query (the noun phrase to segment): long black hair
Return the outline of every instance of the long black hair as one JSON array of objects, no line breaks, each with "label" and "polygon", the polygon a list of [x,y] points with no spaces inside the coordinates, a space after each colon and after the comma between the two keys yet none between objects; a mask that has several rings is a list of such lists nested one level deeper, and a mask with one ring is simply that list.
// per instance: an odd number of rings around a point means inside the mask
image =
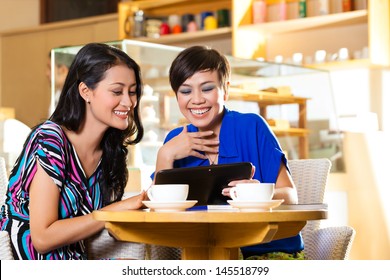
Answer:
[{"label": "long black hair", "polygon": [[137,104],[130,113],[129,118],[129,125],[127,129],[121,130],[111,127],[106,131],[100,144],[103,152],[101,164],[103,176],[100,179],[100,185],[103,196],[103,204],[106,205],[114,201],[120,200],[123,194],[128,179],[127,160],[127,145],[132,145],[141,141],[144,131],[139,114],[139,106],[142,93],[142,86],[141,73],[139,65],[123,51],[115,47],[100,43],[90,43],[81,48],[75,57],[71,65],[60,96],[58,104],[53,113],[49,119],[54,122],[67,128],[68,130],[77,132],[85,120],[86,110],[86,103],[79,93],[78,87],[82,81],[92,90],[96,88],[98,83],[104,79],[107,70],[119,64],[125,64],[130,69],[134,70],[136,81],[136,88]]}]

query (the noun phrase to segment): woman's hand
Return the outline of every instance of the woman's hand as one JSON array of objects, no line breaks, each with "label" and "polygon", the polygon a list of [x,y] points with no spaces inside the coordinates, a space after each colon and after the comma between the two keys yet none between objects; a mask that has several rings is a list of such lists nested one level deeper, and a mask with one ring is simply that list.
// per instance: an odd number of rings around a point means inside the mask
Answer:
[{"label": "woman's hand", "polygon": [[207,139],[212,136],[214,132],[210,131],[188,132],[186,126],[184,126],[183,130],[180,134],[173,138],[162,146],[159,151],[157,157],[156,171],[163,169],[168,169],[173,167],[173,161],[184,158],[190,156],[194,156],[203,159],[207,159],[207,156],[201,153],[199,151],[217,154],[219,147],[219,140]]},{"label": "woman's hand", "polygon": [[126,208],[129,210],[139,209],[139,208],[143,207],[143,205],[142,201],[145,200],[146,200],[146,193],[147,192],[143,191],[139,194],[123,200],[124,203],[126,203]]},{"label": "woman's hand", "polygon": [[252,179],[255,173],[255,166],[252,166],[251,179],[236,180],[234,181],[229,182],[228,187],[223,189],[222,191],[222,195],[230,197],[230,189],[238,184],[243,183],[259,183],[259,181],[255,179]]},{"label": "woman's hand", "polygon": [[243,180],[239,180],[231,181],[228,185],[228,187],[223,189],[222,191],[222,195],[230,197],[230,189],[238,184],[243,183],[259,183],[259,181],[255,179],[245,179]]},{"label": "woman's hand", "polygon": [[213,135],[214,131],[192,132],[187,132],[187,126],[184,126],[182,132],[178,135],[165,144],[166,148],[174,155],[174,160],[181,159],[189,156],[193,156],[198,157],[203,159],[207,159],[207,157],[199,152],[200,151],[212,153],[218,153],[219,140],[211,140],[207,138]]}]

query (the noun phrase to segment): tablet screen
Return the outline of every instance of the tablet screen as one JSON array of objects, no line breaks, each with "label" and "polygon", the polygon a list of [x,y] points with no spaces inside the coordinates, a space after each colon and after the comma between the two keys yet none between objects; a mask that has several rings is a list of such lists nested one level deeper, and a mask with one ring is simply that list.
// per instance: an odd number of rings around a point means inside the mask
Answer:
[{"label": "tablet screen", "polygon": [[162,170],[156,173],[155,184],[189,184],[189,189],[188,200],[198,200],[197,205],[215,205],[226,204],[226,201],[231,198],[222,195],[222,189],[226,187],[230,181],[246,179],[250,179],[252,170],[252,164],[249,162],[241,162],[243,163],[224,164],[205,166],[178,168],[168,169]]}]

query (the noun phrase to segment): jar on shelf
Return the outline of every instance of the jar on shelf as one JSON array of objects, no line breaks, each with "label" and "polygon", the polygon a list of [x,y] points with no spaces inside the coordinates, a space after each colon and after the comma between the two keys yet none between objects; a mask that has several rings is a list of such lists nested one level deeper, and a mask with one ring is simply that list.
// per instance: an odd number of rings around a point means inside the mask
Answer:
[{"label": "jar on shelf", "polygon": [[218,25],[217,20],[214,15],[211,15],[207,16],[204,20],[204,30],[213,30],[218,28]]},{"label": "jar on shelf", "polygon": [[306,4],[307,6],[307,15],[308,17],[325,15],[329,14],[329,0],[307,0]]},{"label": "jar on shelf", "polygon": [[[300,10],[300,6],[302,2],[301,0],[287,0],[286,5],[286,18],[289,19],[296,19],[301,17],[305,17],[306,13],[306,11],[304,16],[302,16]],[[305,3],[306,4],[304,0],[303,3]]]},{"label": "jar on shelf", "polygon": [[183,32],[185,32],[189,31],[188,29],[189,25],[191,30],[191,25],[195,25],[195,32],[197,28],[197,26],[195,20],[195,18],[193,14],[184,14],[182,17],[182,28]]},{"label": "jar on shelf", "polygon": [[214,13],[210,11],[205,11],[200,14],[200,28],[201,30],[205,29],[205,19],[210,16],[213,16],[214,18]]},{"label": "jar on shelf", "polygon": [[163,21],[160,26],[160,35],[165,35],[170,34],[170,28],[167,22]]},{"label": "jar on shelf", "polygon": [[176,15],[170,15],[168,18],[168,24],[170,28],[171,33],[174,34],[180,33],[182,32],[181,17],[182,16]]},{"label": "jar on shelf", "polygon": [[287,19],[287,9],[286,0],[267,0],[267,21],[271,22],[274,21],[282,21]]},{"label": "jar on shelf", "polygon": [[132,31],[133,37],[141,37],[145,36],[145,20],[144,11],[142,10],[138,10],[134,12],[133,17],[134,21],[133,22],[133,26]]},{"label": "jar on shelf", "polygon": [[367,0],[354,0],[353,3],[353,9],[356,10],[363,10],[367,9]]},{"label": "jar on shelf", "polygon": [[343,12],[353,11],[352,10],[352,0],[343,0],[342,2]]},{"label": "jar on shelf", "polygon": [[343,0],[330,0],[329,3],[329,10],[331,14],[338,13],[342,13],[343,11]]},{"label": "jar on shelf", "polygon": [[146,37],[153,38],[159,38],[160,36],[160,27],[162,23],[162,21],[158,19],[150,19],[146,20]]},{"label": "jar on shelf", "polygon": [[227,9],[221,9],[217,11],[217,18],[218,26],[219,28],[224,27],[229,27],[231,25],[230,22],[230,11]]},{"label": "jar on shelf", "polygon": [[299,17],[302,18],[306,17],[307,15],[307,9],[306,0],[299,0]]},{"label": "jar on shelf", "polygon": [[267,4],[265,0],[257,0],[253,2],[252,7],[252,11],[253,23],[255,24],[262,23],[266,21],[266,14]]}]

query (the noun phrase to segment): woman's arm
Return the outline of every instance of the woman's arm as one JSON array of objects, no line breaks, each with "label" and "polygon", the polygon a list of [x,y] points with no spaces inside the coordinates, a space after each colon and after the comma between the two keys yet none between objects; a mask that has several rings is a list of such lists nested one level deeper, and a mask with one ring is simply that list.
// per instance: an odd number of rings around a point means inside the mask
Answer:
[{"label": "woman's arm", "polygon": [[[78,217],[63,219],[58,220],[59,198],[59,192],[58,188],[50,177],[43,169],[37,160],[37,171],[31,183],[30,190],[30,225],[32,241],[35,249],[42,254],[63,246],[82,240],[96,233],[104,228],[104,222],[98,221],[93,218],[91,213]],[[114,210],[137,209],[141,207],[145,194],[141,193],[140,195],[106,206],[101,210]]]},{"label": "woman's arm", "polygon": [[215,153],[218,153],[219,140],[215,140],[205,139],[213,134],[213,131],[193,132],[188,132],[185,125],[182,132],[168,141],[160,148],[157,155],[156,168],[155,173],[163,169],[168,169],[173,168],[173,164],[175,160],[181,159],[190,156],[194,156],[203,159],[208,159],[205,155],[200,153],[199,151]]},{"label": "woman's arm", "polygon": [[280,166],[280,167],[277,179],[275,186],[275,190],[273,199],[284,199],[284,204],[297,204],[298,200],[297,191],[293,181],[289,172],[288,172],[286,167],[284,163],[282,162]]}]

